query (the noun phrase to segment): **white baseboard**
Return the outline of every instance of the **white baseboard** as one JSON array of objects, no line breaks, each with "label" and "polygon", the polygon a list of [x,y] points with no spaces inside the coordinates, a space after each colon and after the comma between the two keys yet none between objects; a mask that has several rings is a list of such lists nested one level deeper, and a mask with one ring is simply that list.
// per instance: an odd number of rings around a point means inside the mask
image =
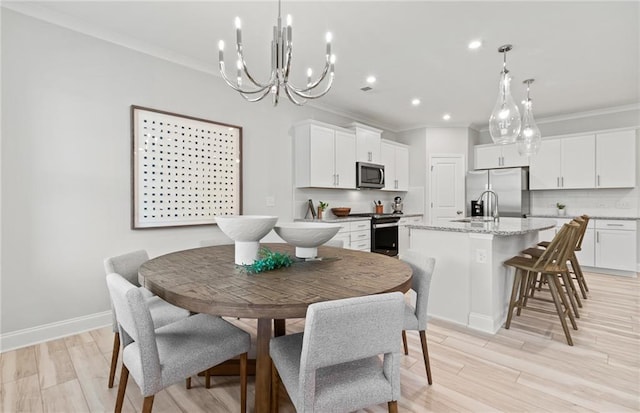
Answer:
[{"label": "white baseboard", "polygon": [[19,348],[63,337],[106,326],[112,324],[112,314],[110,310],[103,312],[61,321],[30,328],[15,331],[4,334],[0,334],[0,353]]}]

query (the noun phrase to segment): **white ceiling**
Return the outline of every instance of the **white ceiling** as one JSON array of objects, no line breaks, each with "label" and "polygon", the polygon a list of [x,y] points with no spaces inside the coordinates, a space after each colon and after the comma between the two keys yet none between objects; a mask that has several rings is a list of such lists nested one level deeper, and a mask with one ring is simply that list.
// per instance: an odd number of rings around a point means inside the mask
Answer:
[{"label": "white ceiling", "polygon": [[[639,39],[640,1],[485,2],[427,1],[283,1],[282,14],[292,14],[294,47],[293,69],[302,79],[308,65],[318,72],[323,64],[325,31],[331,30],[334,38],[333,50],[337,57],[335,83],[329,94],[316,102],[317,106],[349,114],[358,119],[398,131],[424,126],[485,125],[497,98],[497,86],[502,59],[496,48],[509,42],[515,47],[508,55],[508,66],[513,77],[512,88],[517,102],[525,96],[524,79],[535,78],[531,91],[537,118],[640,103],[640,52]],[[254,1],[167,2],[163,1],[81,2],[2,2],[8,7],[213,73],[217,75],[217,41],[223,38],[227,44],[227,65],[233,68],[231,52],[235,40],[234,17],[241,16],[248,67],[257,79],[267,79],[271,33],[277,17],[277,1]],[[376,75],[378,81],[371,92],[360,92],[368,74]],[[483,40],[483,46],[474,52],[467,49],[468,41],[477,38]],[[415,96],[423,100],[420,106],[412,107],[410,102]],[[444,112],[452,114],[449,123],[442,120]]]}]

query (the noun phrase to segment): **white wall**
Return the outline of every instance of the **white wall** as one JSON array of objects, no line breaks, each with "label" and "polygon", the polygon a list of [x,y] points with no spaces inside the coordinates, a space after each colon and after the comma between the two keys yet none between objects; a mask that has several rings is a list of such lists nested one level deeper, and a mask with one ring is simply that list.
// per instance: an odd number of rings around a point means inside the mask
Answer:
[{"label": "white wall", "polygon": [[[180,249],[198,247],[201,241],[224,237],[215,226],[144,230],[130,230],[131,191],[130,186],[130,105],[134,104],[241,126],[243,130],[243,201],[245,214],[274,214],[284,221],[293,217],[291,124],[311,117],[323,121],[353,121],[307,107],[297,107],[284,100],[274,109],[268,100],[257,103],[247,103],[218,78],[4,9],[2,15],[2,132],[1,195],[2,199],[1,234],[1,305],[0,348],[6,348],[6,338],[28,329],[108,311],[109,307],[102,263],[104,257],[144,247],[153,256]],[[265,207],[268,195],[275,198],[275,207]]]}]

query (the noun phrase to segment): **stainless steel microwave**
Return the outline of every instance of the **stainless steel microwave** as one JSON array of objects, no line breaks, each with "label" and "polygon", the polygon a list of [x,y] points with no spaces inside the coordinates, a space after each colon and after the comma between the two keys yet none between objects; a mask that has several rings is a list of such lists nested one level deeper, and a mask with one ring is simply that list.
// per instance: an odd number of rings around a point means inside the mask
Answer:
[{"label": "stainless steel microwave", "polygon": [[357,188],[381,189],[385,187],[385,169],[384,165],[374,164],[362,162],[356,162],[356,184]]}]

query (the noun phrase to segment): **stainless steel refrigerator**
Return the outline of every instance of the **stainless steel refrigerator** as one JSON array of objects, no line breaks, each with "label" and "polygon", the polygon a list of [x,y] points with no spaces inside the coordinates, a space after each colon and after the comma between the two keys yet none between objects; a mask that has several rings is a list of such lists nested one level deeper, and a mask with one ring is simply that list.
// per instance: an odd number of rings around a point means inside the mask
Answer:
[{"label": "stainless steel refrigerator", "polygon": [[[528,169],[524,168],[505,168],[503,169],[497,169],[469,171],[466,176],[466,212],[468,217],[472,216],[472,208],[471,201],[477,201],[484,190],[491,189],[498,195],[498,212],[501,217],[522,217],[530,212],[529,178]],[[494,207],[494,197],[485,194],[482,198],[485,216],[489,216]]]}]

